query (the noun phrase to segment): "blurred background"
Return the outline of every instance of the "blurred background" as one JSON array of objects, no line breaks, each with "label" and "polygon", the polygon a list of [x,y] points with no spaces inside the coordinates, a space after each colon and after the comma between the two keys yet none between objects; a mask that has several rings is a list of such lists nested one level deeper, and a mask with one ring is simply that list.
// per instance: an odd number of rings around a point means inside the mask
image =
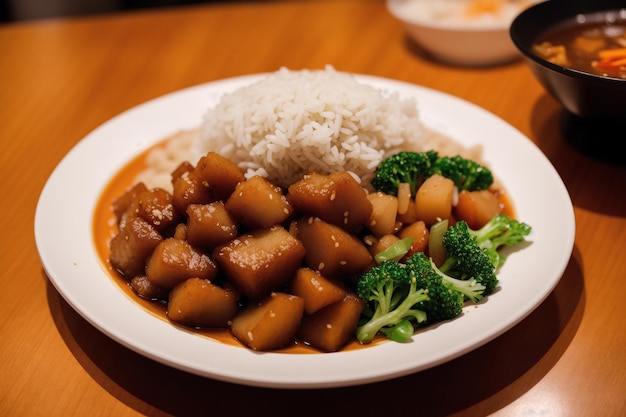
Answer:
[{"label": "blurred background", "polygon": [[4,23],[52,18],[66,16],[76,16],[94,14],[107,13],[122,10],[129,10],[173,6],[191,4],[196,4],[218,2],[233,2],[233,0],[0,0],[0,22]]}]

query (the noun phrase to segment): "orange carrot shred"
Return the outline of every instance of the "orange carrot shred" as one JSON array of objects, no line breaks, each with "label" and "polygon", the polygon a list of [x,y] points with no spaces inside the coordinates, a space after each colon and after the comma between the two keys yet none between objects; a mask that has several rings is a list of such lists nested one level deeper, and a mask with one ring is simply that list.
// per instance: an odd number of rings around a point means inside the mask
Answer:
[{"label": "orange carrot shred", "polygon": [[626,57],[626,48],[618,48],[614,49],[608,49],[600,51],[598,54],[600,58],[609,58]]},{"label": "orange carrot shred", "polygon": [[619,59],[618,59],[612,62],[611,64],[614,66],[626,66],[626,57],[623,58]]},{"label": "orange carrot shred", "polygon": [[616,48],[614,49],[607,49],[603,50],[598,53],[600,60],[593,63],[592,65],[596,68],[611,70],[617,69],[622,66],[626,66],[626,48]]}]

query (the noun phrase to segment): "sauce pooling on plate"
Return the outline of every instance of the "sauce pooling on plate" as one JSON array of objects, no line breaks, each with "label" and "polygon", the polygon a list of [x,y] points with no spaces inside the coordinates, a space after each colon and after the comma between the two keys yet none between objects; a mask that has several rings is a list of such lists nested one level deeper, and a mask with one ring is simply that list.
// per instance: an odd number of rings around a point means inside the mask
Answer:
[{"label": "sauce pooling on plate", "polygon": [[[199,253],[197,248],[190,243],[192,238],[192,229],[191,222],[179,223],[174,231],[170,230],[172,225],[164,223],[167,217],[164,210],[157,210],[153,196],[168,192],[161,188],[153,188],[140,193],[143,197],[126,201],[128,208],[124,209],[121,216],[118,209],[124,205],[120,201],[125,200],[136,186],[135,180],[138,174],[142,172],[150,165],[148,155],[153,149],[160,149],[168,144],[167,140],[144,152],[134,159],[117,173],[105,189],[96,208],[94,216],[94,238],[99,257],[107,272],[129,297],[137,302],[148,311],[156,316],[188,331],[192,331],[215,340],[231,345],[242,346],[238,341],[242,339],[229,330],[228,325],[232,328],[235,324],[221,325],[215,325],[199,324],[184,318],[179,320],[170,313],[178,313],[183,310],[172,307],[173,299],[172,295],[189,282],[204,281],[200,284],[209,285],[210,279],[202,280],[199,275],[188,276],[186,275],[192,268],[194,274],[203,274],[204,272],[197,268],[201,265],[186,255]],[[123,243],[130,241],[141,241],[145,243],[149,235],[142,233],[147,229],[141,229],[137,235],[126,235],[122,230],[134,229],[135,221],[142,222],[139,215],[135,216],[131,213],[144,213],[146,207],[151,217],[155,215],[154,227],[163,227],[164,236],[159,242],[159,247],[165,247],[166,243],[176,242],[176,245],[183,245],[191,249],[183,253],[178,250],[166,250],[161,254],[165,257],[156,254],[158,249],[153,249],[150,259],[144,263],[141,259],[149,255],[143,254],[143,244]],[[297,337],[285,344],[281,343],[279,347],[261,348],[250,347],[256,350],[269,350],[290,353],[319,353],[324,351],[349,350],[361,348],[367,346],[356,341],[352,335],[353,330],[349,329],[350,333],[347,339],[337,346],[316,345],[308,340]],[[152,275],[152,279],[158,277],[170,279],[172,275],[170,259],[175,262],[179,259],[188,258],[193,261],[184,267],[183,274],[175,279],[181,278],[180,284],[166,285],[165,281],[152,282],[146,277],[150,277],[151,266],[157,265],[151,261],[165,263],[158,273]],[[362,199],[367,199],[364,193],[361,199],[356,198],[364,192],[358,184],[350,175],[344,172],[329,175],[343,185],[341,189],[342,195],[349,196],[348,200],[360,201]],[[514,217],[514,209],[505,191],[497,185],[484,192],[492,195],[498,210],[507,215]],[[267,233],[255,234],[259,229],[253,225],[247,225],[252,230],[249,234],[241,235],[234,239],[229,239],[225,245],[234,250],[243,246],[237,243],[247,238],[248,246],[244,245],[248,249],[254,242],[250,236],[269,236],[276,228],[267,229]],[[319,226],[312,226],[310,221],[305,221],[311,216],[301,216],[297,223],[297,236],[303,241],[310,242],[311,235],[306,235],[307,230],[319,230]],[[349,245],[338,237],[349,235],[347,231],[341,232],[336,228],[328,226],[323,230],[332,230],[332,239],[338,238],[330,252],[337,252],[348,247],[359,246],[359,244]],[[259,183],[254,178],[239,182],[236,187],[239,192],[228,192],[229,196],[225,204],[232,208],[232,202],[242,198],[243,193],[239,187],[250,187],[252,183]],[[340,275],[352,276],[340,268],[332,274],[327,267],[333,263],[317,262],[311,262],[326,273],[335,278]],[[227,167],[217,164],[220,160],[224,163],[229,162],[224,158],[214,155],[212,160],[215,164],[204,165],[201,160],[195,168],[199,170],[209,166],[225,168],[214,171],[224,173]],[[228,264],[222,263],[221,265],[225,272],[224,278],[228,276],[229,281],[223,284],[223,291],[227,292],[234,280],[241,278],[241,270],[237,276],[228,274]],[[243,284],[239,284],[237,292],[246,293],[250,300],[264,299],[262,296],[256,296],[249,287]],[[326,177],[320,173],[318,176],[309,175],[302,180],[306,185],[301,190],[308,190],[312,185],[311,178]],[[253,263],[258,258],[261,262],[268,257],[255,252],[251,258],[245,262],[246,265]],[[352,265],[354,256],[346,256],[339,264],[344,269]],[[346,295],[339,302],[348,305],[353,301],[346,287]],[[325,251],[317,246],[310,246],[312,254],[318,256]],[[289,191],[292,197],[292,202],[297,201],[298,190],[290,187]],[[129,271],[137,259],[141,260],[139,266],[140,272]],[[285,238],[278,244],[282,253],[289,250],[283,242],[290,240]],[[222,249],[216,254],[218,246],[209,252],[215,260],[220,256]],[[235,255],[234,260],[239,268],[243,268],[242,257]],[[148,279],[153,286],[147,289],[144,285],[139,289],[140,284],[146,282],[143,278]],[[281,237],[291,236],[287,229],[277,228],[282,233]],[[164,293],[152,293],[156,287],[168,290]],[[359,271],[370,265],[371,258],[368,254],[367,265],[359,266]],[[171,176],[180,178],[179,166]],[[339,199],[344,202],[345,198],[340,199],[331,198],[332,204],[338,204]],[[272,264],[278,262],[280,254],[273,258]],[[378,223],[373,222],[367,225],[373,229]],[[351,191],[358,188],[360,194],[354,195]],[[267,279],[259,280],[253,277],[255,282],[267,282]],[[113,241],[121,242],[114,250]],[[404,221],[409,225],[409,217],[403,217]],[[261,270],[255,265],[250,268],[256,271]],[[262,212],[269,212],[266,203]],[[194,242],[200,247],[204,247],[204,243]],[[341,315],[345,316],[345,309],[340,309]],[[277,201],[281,200],[278,196],[270,199]],[[342,220],[348,220],[347,215],[343,214]],[[314,280],[319,281],[322,277],[317,275]],[[201,205],[188,203],[189,207]],[[356,188],[349,188],[353,181]],[[240,316],[236,316],[230,323],[234,322]],[[350,242],[359,242],[355,237]],[[187,210],[176,210],[181,214]],[[242,226],[246,219],[240,219]],[[327,315],[322,315],[323,319],[328,319]],[[368,251],[367,247],[363,245],[363,250]],[[180,167],[187,166],[185,161]],[[392,214],[395,219],[395,207]],[[251,194],[256,199],[257,193]],[[421,222],[415,221],[411,224],[417,224]],[[171,237],[168,239],[164,239],[166,235]],[[346,226],[349,222],[342,221]],[[332,325],[336,330],[339,326]],[[378,337],[374,342],[381,341]],[[457,208],[462,205],[459,201]],[[136,202],[139,206],[132,206]],[[184,295],[192,292],[180,293]],[[174,233],[173,238],[169,233]],[[344,178],[344,182],[338,180]],[[355,211],[349,210],[355,215]],[[127,227],[121,227],[124,223]],[[346,180],[349,176],[351,181]],[[211,183],[215,186],[218,183]],[[237,211],[234,209],[231,214]],[[246,220],[251,221],[252,217]],[[116,256],[112,256],[115,251]],[[176,254],[176,259],[172,258]],[[287,276],[292,274],[283,274]]]},{"label": "sauce pooling on plate", "polygon": [[600,13],[587,16],[580,16],[558,25],[539,36],[533,47],[533,51],[540,57],[555,64],[572,69],[596,75],[620,79],[626,79],[626,8],[616,13]]}]

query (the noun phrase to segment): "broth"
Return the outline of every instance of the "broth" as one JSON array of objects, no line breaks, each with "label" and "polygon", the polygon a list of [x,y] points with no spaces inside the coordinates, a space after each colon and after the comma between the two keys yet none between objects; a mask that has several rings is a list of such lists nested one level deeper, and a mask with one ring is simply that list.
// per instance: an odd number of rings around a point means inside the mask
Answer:
[{"label": "broth", "polygon": [[621,79],[626,79],[626,8],[618,12],[606,12],[577,17],[555,26],[539,36],[533,44],[533,52],[542,58],[552,63],[572,69],[600,76]]}]

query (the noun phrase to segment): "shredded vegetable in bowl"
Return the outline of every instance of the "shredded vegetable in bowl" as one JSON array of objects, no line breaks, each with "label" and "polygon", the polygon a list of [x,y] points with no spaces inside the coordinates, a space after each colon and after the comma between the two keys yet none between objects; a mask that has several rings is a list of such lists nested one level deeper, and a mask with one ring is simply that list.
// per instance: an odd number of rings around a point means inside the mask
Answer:
[{"label": "shredded vegetable in bowl", "polygon": [[616,12],[614,18],[607,19],[604,13],[598,13],[589,16],[584,19],[571,19],[567,22],[550,29],[540,35],[533,46],[533,52],[542,58],[557,65],[597,75],[621,79],[626,79],[626,9]]}]

